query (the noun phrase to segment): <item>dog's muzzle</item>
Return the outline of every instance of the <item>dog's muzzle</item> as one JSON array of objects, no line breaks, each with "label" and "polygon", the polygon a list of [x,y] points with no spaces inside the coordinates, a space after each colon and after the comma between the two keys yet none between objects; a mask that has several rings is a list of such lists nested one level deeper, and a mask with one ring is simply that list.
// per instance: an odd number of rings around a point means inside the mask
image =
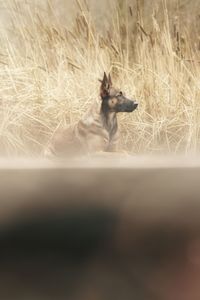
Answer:
[{"label": "dog's muzzle", "polygon": [[136,102],[134,102],[134,110],[137,109],[137,108],[139,104]]},{"label": "dog's muzzle", "polygon": [[138,107],[138,103],[136,101],[130,100],[126,98],[123,98],[123,102],[118,105],[117,104],[116,111],[119,112],[132,112]]},{"label": "dog's muzzle", "polygon": [[133,112],[136,108],[137,110],[138,104],[138,103],[134,101],[130,100],[128,102],[124,104],[124,111],[127,112]]}]

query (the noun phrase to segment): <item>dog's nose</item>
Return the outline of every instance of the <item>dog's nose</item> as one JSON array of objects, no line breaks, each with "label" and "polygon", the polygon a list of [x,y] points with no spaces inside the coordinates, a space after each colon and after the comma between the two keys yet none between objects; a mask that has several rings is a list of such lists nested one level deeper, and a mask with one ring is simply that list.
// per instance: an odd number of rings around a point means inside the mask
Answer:
[{"label": "dog's nose", "polygon": [[139,104],[136,102],[134,102],[134,108],[137,108]]}]

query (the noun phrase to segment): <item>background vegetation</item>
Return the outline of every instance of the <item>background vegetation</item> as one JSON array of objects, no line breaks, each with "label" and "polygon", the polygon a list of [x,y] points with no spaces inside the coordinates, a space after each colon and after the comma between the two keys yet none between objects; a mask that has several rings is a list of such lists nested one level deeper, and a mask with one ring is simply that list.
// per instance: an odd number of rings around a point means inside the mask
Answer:
[{"label": "background vegetation", "polygon": [[6,155],[39,155],[58,125],[67,125],[79,119],[91,104],[98,96],[99,85],[98,80],[102,75],[104,70],[113,74],[114,80],[128,95],[137,99],[140,104],[138,110],[132,114],[120,116],[120,128],[121,134],[120,147],[134,153],[198,153],[200,148],[200,26],[199,1],[157,0],[159,1],[137,0],[133,1],[123,0],[98,1],[74,0],[69,1],[53,0],[45,2],[21,0],[22,1],[7,0],[0,3],[1,24],[0,33],[0,153]]}]

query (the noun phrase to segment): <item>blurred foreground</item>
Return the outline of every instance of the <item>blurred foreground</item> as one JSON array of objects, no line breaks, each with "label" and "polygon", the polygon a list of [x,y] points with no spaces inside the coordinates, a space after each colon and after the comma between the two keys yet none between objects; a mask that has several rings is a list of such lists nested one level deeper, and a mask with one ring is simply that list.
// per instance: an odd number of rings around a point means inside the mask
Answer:
[{"label": "blurred foreground", "polygon": [[199,300],[200,290],[200,223],[199,216],[200,204],[199,200],[200,190],[199,180],[200,176],[200,160],[179,158],[128,158],[117,156],[111,160],[107,158],[57,162],[19,160],[13,161],[0,161],[0,280],[0,298],[6,300],[38,299],[106,300],[159,299],[174,300]]}]

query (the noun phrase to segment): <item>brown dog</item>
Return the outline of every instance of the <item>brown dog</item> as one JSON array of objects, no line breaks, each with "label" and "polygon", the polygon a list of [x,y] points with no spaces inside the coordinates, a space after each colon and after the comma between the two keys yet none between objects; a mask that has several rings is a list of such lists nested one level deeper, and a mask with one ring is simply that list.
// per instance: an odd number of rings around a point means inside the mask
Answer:
[{"label": "brown dog", "polygon": [[92,153],[103,152],[115,152],[117,148],[118,134],[117,113],[122,112],[132,112],[136,109],[138,105],[135,101],[127,99],[120,90],[113,87],[110,74],[108,77],[105,72],[102,82],[101,80],[100,95],[100,100],[92,106],[82,119],[75,124],[65,129],[58,129],[55,133],[48,147],[45,151],[45,156],[73,156]]}]

